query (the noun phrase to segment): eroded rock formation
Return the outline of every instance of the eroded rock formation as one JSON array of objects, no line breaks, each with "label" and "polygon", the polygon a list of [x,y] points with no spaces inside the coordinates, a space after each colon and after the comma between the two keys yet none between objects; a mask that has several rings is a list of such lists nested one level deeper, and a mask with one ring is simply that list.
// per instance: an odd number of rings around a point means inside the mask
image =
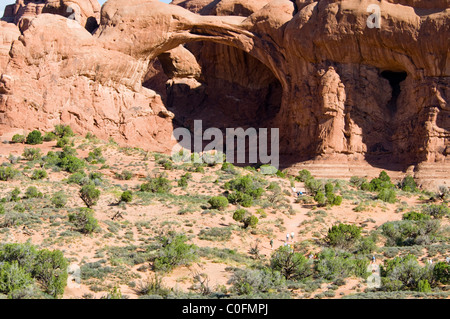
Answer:
[{"label": "eroded rock formation", "polygon": [[[102,8],[99,18],[96,0],[32,1],[17,0],[17,5],[7,7],[4,20],[0,26],[3,41],[0,48],[0,133],[12,128],[47,129],[60,122],[70,124],[80,133],[91,131],[101,137],[113,136],[118,142],[137,145],[153,150],[168,151],[172,144],[171,133],[175,125],[190,127],[195,119],[204,119],[204,125],[218,127],[280,127],[280,152],[286,161],[299,162],[310,159],[367,161],[371,163],[401,163],[407,165],[425,162],[448,163],[450,128],[450,60],[448,40],[450,35],[450,10],[447,0],[387,0],[383,1],[355,0],[274,0],[270,1],[222,0],[176,0],[170,5],[150,0],[109,0]],[[371,3],[381,8],[381,28],[369,28],[366,21],[372,13],[367,10]],[[67,7],[73,8],[78,18],[67,18]],[[100,25],[88,24],[94,20]]]},{"label": "eroded rock formation", "polygon": [[98,0],[39,0],[35,1],[29,0],[17,0],[15,4],[6,6],[4,15],[2,20],[16,24],[23,31],[27,29],[31,20],[43,13],[50,13],[60,15],[68,18],[68,19],[76,21],[86,28],[91,31],[95,30],[98,26],[98,21],[100,17],[100,6]]}]

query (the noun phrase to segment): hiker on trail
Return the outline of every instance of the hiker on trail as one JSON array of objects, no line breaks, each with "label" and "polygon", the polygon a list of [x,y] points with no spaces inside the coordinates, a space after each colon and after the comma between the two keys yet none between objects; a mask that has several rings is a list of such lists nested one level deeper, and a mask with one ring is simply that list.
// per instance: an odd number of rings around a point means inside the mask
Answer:
[{"label": "hiker on trail", "polygon": [[271,250],[272,248],[273,250],[273,246],[274,242],[272,238],[270,241]]},{"label": "hiker on trail", "polygon": [[292,191],[294,195],[294,197],[297,193],[297,191],[295,187],[292,187]]},{"label": "hiker on trail", "polygon": [[290,236],[288,232],[286,235],[286,242],[289,242],[289,238]]},{"label": "hiker on trail", "polygon": [[375,263],[375,256],[373,256],[372,259],[372,263],[376,264]]},{"label": "hiker on trail", "polygon": [[291,232],[290,236],[291,235],[292,242],[293,240],[294,242],[294,232]]}]

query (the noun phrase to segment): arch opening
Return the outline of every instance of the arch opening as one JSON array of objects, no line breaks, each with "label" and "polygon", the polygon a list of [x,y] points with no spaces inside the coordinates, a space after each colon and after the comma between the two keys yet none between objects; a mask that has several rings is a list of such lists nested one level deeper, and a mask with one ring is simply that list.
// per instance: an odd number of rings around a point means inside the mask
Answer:
[{"label": "arch opening", "polygon": [[407,79],[407,73],[403,71],[391,71],[387,70],[381,72],[381,77],[389,81],[392,91],[391,99],[389,101],[387,105],[388,108],[391,113],[391,115],[396,113],[397,109],[397,104],[398,96],[399,98],[401,92],[401,88],[400,83]]},{"label": "arch opening", "polygon": [[[151,76],[146,76],[143,85],[158,92],[161,96],[167,109],[175,115],[172,121],[174,128],[183,127],[193,132],[194,128],[194,121],[201,120],[203,131],[209,128],[217,128],[222,131],[224,141],[226,141],[226,128],[233,128],[254,129],[266,128],[270,131],[272,121],[280,110],[283,90],[281,84],[272,71],[257,59],[240,49],[228,45],[206,41],[198,41],[189,43],[170,51],[159,55],[157,59],[151,63]],[[204,141],[204,147],[211,141]],[[245,147],[248,153],[248,140]],[[165,88],[159,83],[165,82]]]}]

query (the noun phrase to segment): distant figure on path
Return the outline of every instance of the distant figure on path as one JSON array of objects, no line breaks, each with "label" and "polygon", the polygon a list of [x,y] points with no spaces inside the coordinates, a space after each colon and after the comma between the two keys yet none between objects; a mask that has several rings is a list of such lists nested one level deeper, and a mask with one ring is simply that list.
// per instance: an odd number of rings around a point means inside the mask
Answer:
[{"label": "distant figure on path", "polygon": [[297,191],[295,187],[292,187],[292,190],[294,197],[297,193]]},{"label": "distant figure on path", "polygon": [[292,242],[293,240],[294,242],[294,232],[291,232],[290,236],[291,235]]},{"label": "distant figure on path", "polygon": [[372,258],[372,263],[375,264],[375,259],[376,261],[374,254]]},{"label": "distant figure on path", "polygon": [[272,238],[270,241],[271,250],[272,248],[273,250],[273,246],[274,242]]},{"label": "distant figure on path", "polygon": [[289,238],[290,236],[288,232],[286,235],[286,242],[289,242]]}]

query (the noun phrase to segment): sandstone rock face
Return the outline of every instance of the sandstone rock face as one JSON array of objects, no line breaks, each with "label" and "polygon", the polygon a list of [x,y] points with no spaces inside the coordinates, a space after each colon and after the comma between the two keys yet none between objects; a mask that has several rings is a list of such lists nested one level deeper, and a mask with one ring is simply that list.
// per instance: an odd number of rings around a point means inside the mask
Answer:
[{"label": "sandstone rock face", "polygon": [[[450,151],[450,58],[448,42],[450,34],[450,9],[446,0],[390,0],[386,1],[352,0],[275,0],[269,1],[221,0],[176,0],[170,5],[148,0],[110,0],[102,7],[99,26],[93,34],[84,28],[75,28],[59,10],[56,3],[78,5],[81,26],[86,26],[89,17],[97,18],[98,7],[94,0],[44,1],[42,11],[37,1],[17,1],[16,5],[7,9],[6,20],[18,24],[4,23],[0,25],[3,43],[0,49],[0,133],[10,128],[47,129],[61,122],[73,125],[78,132],[92,131],[100,137],[113,136],[118,142],[132,144],[154,150],[168,151],[173,143],[170,139],[173,128],[179,126],[192,127],[193,120],[202,119],[206,127],[280,127],[280,149],[283,161],[293,163],[309,160],[369,162],[375,166],[401,162],[405,167],[422,163],[448,163]],[[381,13],[381,28],[370,28],[367,21],[372,12],[367,8],[372,4],[378,5]]]},{"label": "sandstone rock face", "polygon": [[27,29],[31,20],[43,13],[49,13],[61,15],[77,22],[84,27],[91,31],[93,31],[98,25],[98,21],[100,17],[100,6],[97,0],[25,0],[16,0],[15,4],[6,6],[4,15],[2,20],[17,24],[22,31]]}]

